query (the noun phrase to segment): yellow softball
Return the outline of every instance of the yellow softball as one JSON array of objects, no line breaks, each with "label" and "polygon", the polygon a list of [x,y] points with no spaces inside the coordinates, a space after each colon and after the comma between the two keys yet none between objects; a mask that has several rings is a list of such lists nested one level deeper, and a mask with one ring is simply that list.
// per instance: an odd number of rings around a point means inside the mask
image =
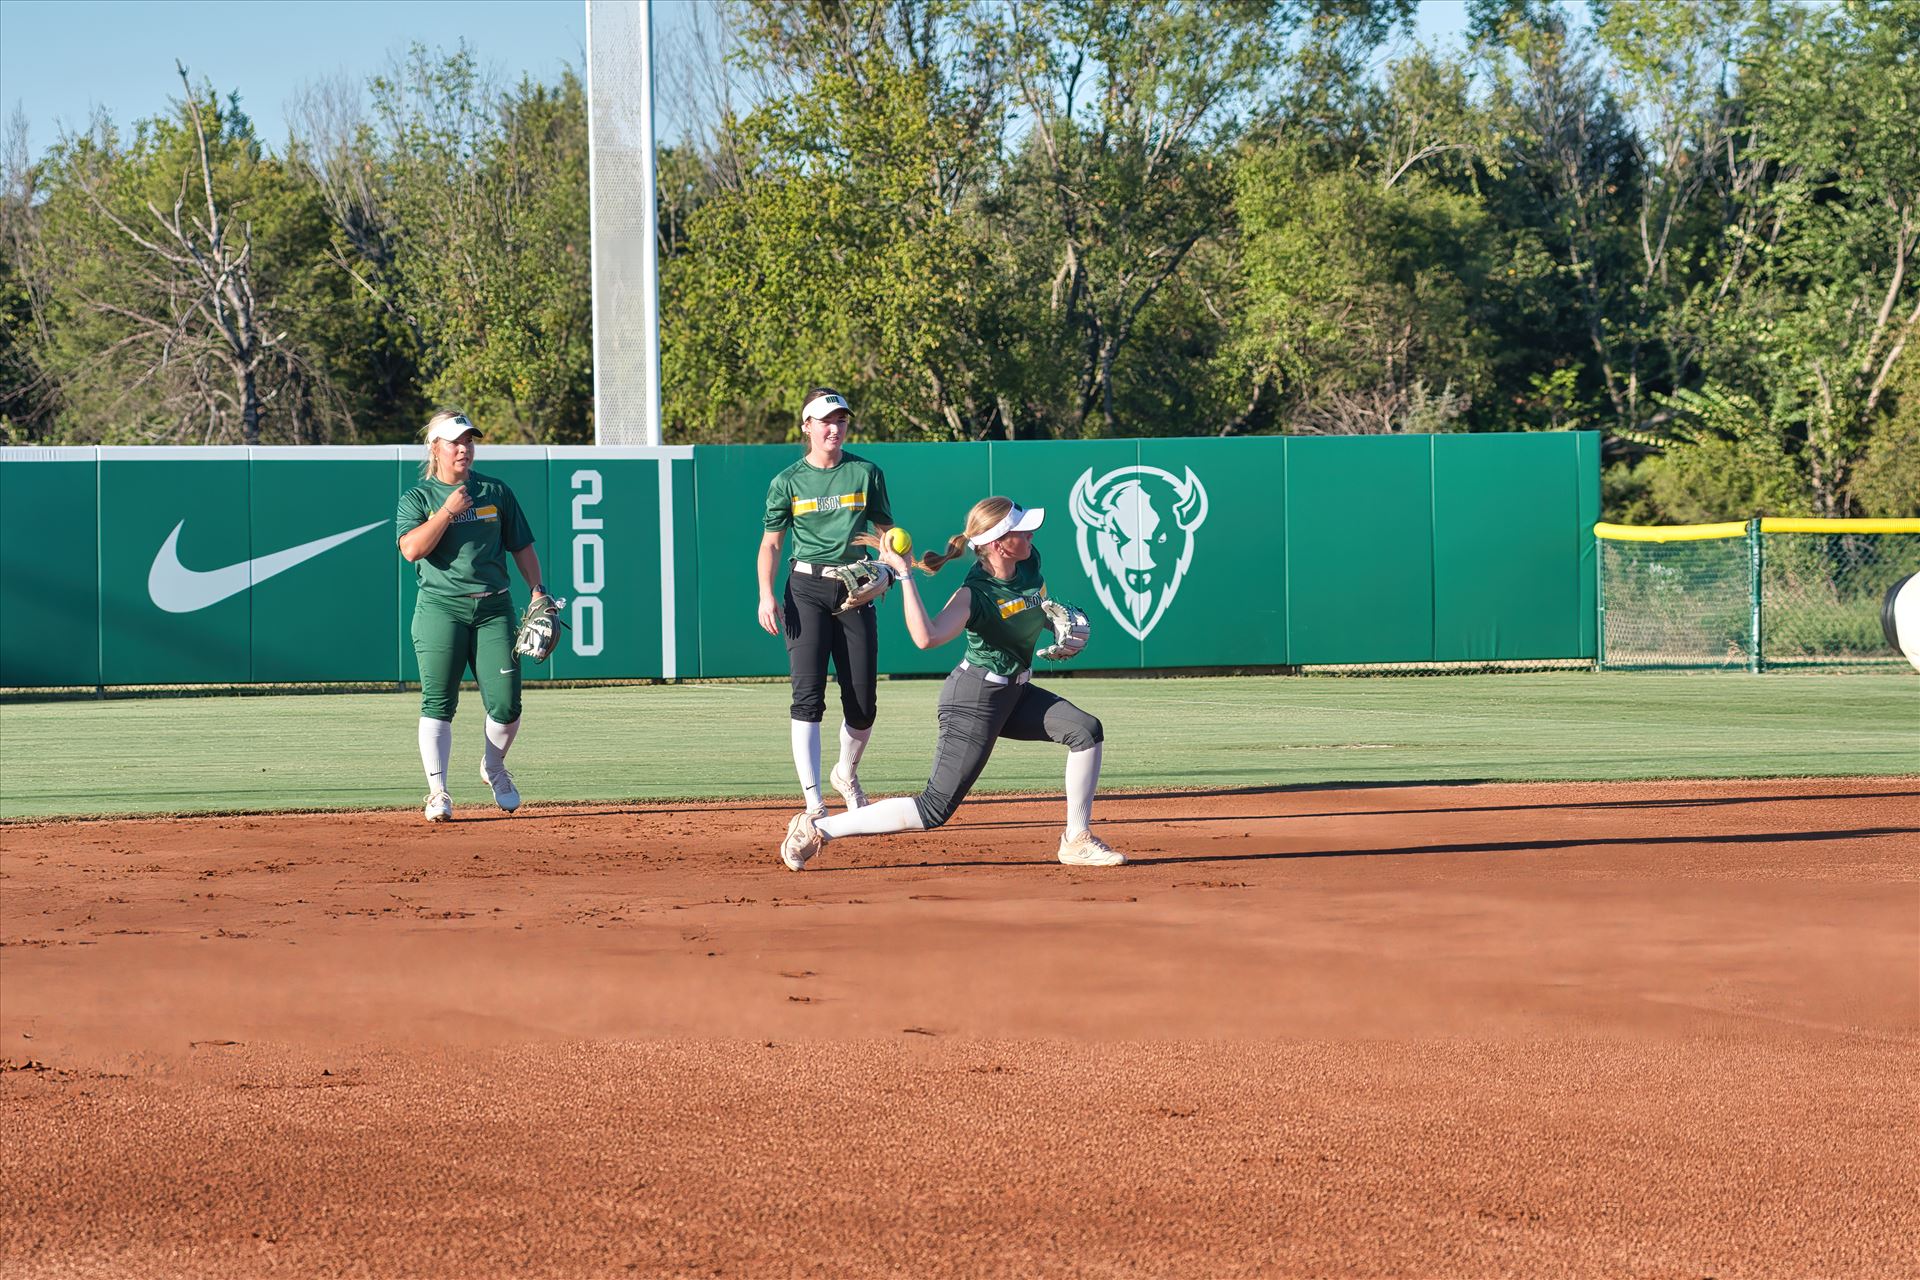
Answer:
[{"label": "yellow softball", "polygon": [[905,556],[912,550],[912,537],[903,527],[894,526],[889,529],[884,536],[885,545],[887,549],[899,555]]}]

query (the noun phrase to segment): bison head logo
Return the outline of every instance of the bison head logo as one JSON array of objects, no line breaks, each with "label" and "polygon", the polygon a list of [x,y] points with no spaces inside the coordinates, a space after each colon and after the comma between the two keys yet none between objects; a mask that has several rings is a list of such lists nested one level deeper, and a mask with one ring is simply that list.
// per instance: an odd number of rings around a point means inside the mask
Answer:
[{"label": "bison head logo", "polygon": [[1194,531],[1204,522],[1209,507],[1205,489],[1190,467],[1182,480],[1156,467],[1133,466],[1113,470],[1096,480],[1090,467],[1074,484],[1070,507],[1078,532],[1078,549],[1082,565],[1104,606],[1130,635],[1143,641],[1169,607],[1190,564],[1194,548]]}]

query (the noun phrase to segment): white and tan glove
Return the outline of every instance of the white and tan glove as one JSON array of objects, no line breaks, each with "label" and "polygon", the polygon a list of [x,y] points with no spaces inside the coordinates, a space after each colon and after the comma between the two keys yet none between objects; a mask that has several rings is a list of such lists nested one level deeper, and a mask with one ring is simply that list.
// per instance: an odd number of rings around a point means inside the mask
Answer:
[{"label": "white and tan glove", "polygon": [[1091,631],[1088,616],[1077,607],[1043,597],[1040,606],[1054,632],[1054,643],[1038,651],[1036,656],[1052,662],[1065,661],[1078,655],[1086,646]]},{"label": "white and tan glove", "polygon": [[835,613],[845,613],[869,604],[883,596],[895,582],[894,570],[884,564],[874,560],[862,559],[846,564],[826,567],[826,573],[840,581],[845,589],[845,598],[836,608]]},{"label": "white and tan glove", "polygon": [[515,653],[538,663],[544,662],[556,647],[560,629],[568,626],[559,615],[566,601],[543,595],[532,598],[523,614],[516,632]]}]

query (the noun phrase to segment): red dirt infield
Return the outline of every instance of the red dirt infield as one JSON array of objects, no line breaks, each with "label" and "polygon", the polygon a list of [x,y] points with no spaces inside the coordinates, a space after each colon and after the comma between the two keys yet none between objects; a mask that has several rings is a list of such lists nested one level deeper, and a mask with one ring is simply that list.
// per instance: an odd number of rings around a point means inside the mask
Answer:
[{"label": "red dirt infield", "polygon": [[791,810],[775,805],[528,807],[512,818],[470,807],[444,828],[401,813],[23,824],[0,827],[0,1264],[6,1276],[1179,1276],[1914,1276],[1920,1269],[1920,779],[1381,787],[1102,796],[1096,828],[1136,861],[1109,871],[1056,864],[1060,799],[974,799],[940,832],[831,843],[805,875],[783,871],[773,852]]}]

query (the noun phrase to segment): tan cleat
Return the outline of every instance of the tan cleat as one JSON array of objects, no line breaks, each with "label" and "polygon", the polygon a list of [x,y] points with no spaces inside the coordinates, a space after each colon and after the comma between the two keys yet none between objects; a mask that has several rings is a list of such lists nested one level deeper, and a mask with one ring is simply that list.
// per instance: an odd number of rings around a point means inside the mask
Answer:
[{"label": "tan cleat", "polygon": [[431,822],[444,822],[452,819],[452,807],[449,794],[443,790],[436,790],[429,793],[424,810],[424,817]]},{"label": "tan cleat", "polygon": [[822,834],[815,825],[815,819],[812,814],[803,812],[792,819],[779,851],[782,862],[790,871],[801,871],[806,869],[808,862],[818,853],[824,842]]},{"label": "tan cleat", "polygon": [[1057,855],[1060,863],[1073,866],[1107,867],[1125,864],[1126,858],[1088,830],[1075,835],[1063,835]]},{"label": "tan cleat", "polygon": [[857,777],[857,773],[850,772],[843,775],[840,765],[836,765],[829,775],[829,784],[843,797],[847,811],[859,810],[868,803],[867,797]]}]

